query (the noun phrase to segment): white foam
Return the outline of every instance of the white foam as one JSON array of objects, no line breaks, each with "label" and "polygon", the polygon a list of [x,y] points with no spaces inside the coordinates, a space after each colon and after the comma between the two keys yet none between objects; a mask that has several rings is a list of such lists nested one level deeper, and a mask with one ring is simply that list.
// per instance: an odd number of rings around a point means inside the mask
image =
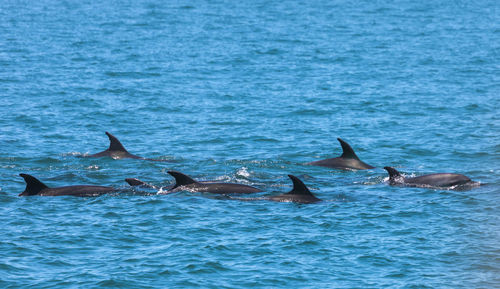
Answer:
[{"label": "white foam", "polygon": [[161,188],[157,191],[157,194],[165,194],[165,191],[163,191],[163,187],[159,187]]},{"label": "white foam", "polygon": [[246,178],[250,177],[250,173],[249,173],[247,168],[245,167],[243,167],[239,169],[236,173],[237,176],[241,176]]}]

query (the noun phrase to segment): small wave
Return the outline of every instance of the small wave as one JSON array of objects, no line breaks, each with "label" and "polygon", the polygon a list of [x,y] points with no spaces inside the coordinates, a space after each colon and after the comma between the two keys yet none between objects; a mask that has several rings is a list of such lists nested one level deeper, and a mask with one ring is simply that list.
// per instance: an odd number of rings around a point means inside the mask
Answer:
[{"label": "small wave", "polygon": [[471,189],[479,187],[483,184],[479,182],[472,181],[467,183],[453,186],[446,188],[442,188],[447,190],[464,191],[471,190]]},{"label": "small wave", "polygon": [[236,173],[237,178],[239,176],[246,178],[250,177],[250,173],[249,173],[247,168],[245,167],[241,167],[243,168],[240,168]]},{"label": "small wave", "polygon": [[89,155],[88,153],[74,152],[69,152],[65,153],[62,153],[61,156],[65,157],[69,156],[74,157],[84,157]]},{"label": "small wave", "polygon": [[254,51],[258,54],[263,55],[278,55],[283,53],[284,51],[279,49],[273,48],[272,49],[264,50],[258,50]]},{"label": "small wave", "polygon": [[0,168],[2,168],[11,169],[16,167],[16,165],[12,165],[14,164],[10,165],[4,165],[0,166]]},{"label": "small wave", "polygon": [[122,78],[136,78],[134,79],[140,78],[142,78],[157,77],[162,75],[160,73],[152,72],[148,72],[124,71],[126,72],[118,71],[109,71],[104,73],[109,77]]},{"label": "small wave", "polygon": [[172,191],[171,192],[171,187],[160,187],[160,189],[155,193],[158,195],[164,195],[171,194],[177,191],[178,190]]},{"label": "small wave", "polygon": [[84,169],[91,170],[98,170],[101,168],[97,165],[91,165],[87,167]]},{"label": "small wave", "polygon": [[427,184],[419,184],[405,183],[397,184],[397,186],[408,187],[420,188],[424,188],[434,190],[438,190],[451,191],[449,190],[458,191],[465,191],[470,190],[478,187],[482,184],[480,182],[476,182],[472,181],[467,183],[463,184],[448,186],[438,186]]}]

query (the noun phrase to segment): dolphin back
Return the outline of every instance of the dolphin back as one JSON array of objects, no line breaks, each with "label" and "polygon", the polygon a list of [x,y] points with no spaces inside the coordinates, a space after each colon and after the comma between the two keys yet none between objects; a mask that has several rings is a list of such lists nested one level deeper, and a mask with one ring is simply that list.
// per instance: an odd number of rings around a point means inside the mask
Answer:
[{"label": "dolphin back", "polygon": [[472,182],[470,178],[464,175],[451,173],[436,173],[434,174],[425,175],[417,177],[408,179],[407,178],[406,182],[413,185],[413,184],[420,185],[418,184],[438,187],[450,187],[462,185]]},{"label": "dolphin back", "polygon": [[346,170],[353,169],[358,170],[371,169],[376,168],[368,164],[367,164],[360,160],[352,148],[349,144],[340,138],[337,139],[341,145],[343,151],[341,156],[334,158],[325,159],[308,163],[306,165],[314,165],[332,168],[338,169],[342,169]]},{"label": "dolphin back", "polygon": [[139,159],[144,159],[144,158],[129,153],[122,144],[115,136],[108,132],[104,132],[108,136],[110,143],[108,149],[98,153],[87,156],[88,157],[110,157],[118,159],[126,158]]},{"label": "dolphin back", "polygon": [[321,200],[315,197],[309,190],[301,180],[296,177],[292,175],[288,175],[291,180],[292,180],[293,184],[293,188],[290,192],[280,195],[268,197],[269,201],[270,200],[281,202],[290,202],[307,204],[312,203],[320,202]]}]

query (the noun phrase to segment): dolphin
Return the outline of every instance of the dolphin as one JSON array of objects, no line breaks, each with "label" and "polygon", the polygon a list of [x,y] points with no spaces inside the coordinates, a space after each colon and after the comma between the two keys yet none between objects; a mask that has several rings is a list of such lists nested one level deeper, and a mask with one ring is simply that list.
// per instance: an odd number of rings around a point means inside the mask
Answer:
[{"label": "dolphin", "polygon": [[169,160],[153,159],[145,158],[140,156],[134,155],[128,152],[117,138],[110,133],[109,132],[105,132],[109,139],[110,143],[108,149],[98,153],[90,155],[83,157],[110,157],[114,159],[122,159],[126,158],[146,160],[155,161],[167,161]]},{"label": "dolphin", "polygon": [[358,158],[354,151],[348,143],[339,138],[336,139],[340,142],[343,152],[340,157],[326,159],[312,162],[306,163],[306,165],[311,165],[327,167],[331,168],[347,170],[352,169],[358,170],[371,169],[376,168],[372,166],[365,163]]},{"label": "dolphin", "polygon": [[44,196],[60,196],[65,195],[85,197],[97,196],[117,191],[115,188],[106,186],[81,185],[58,187],[50,188],[40,181],[34,177],[30,175],[21,173],[20,176],[24,178],[26,185],[25,191],[19,194],[19,196],[31,196],[35,195]]},{"label": "dolphin", "polygon": [[218,194],[247,194],[251,193],[262,192],[260,189],[250,186],[241,184],[232,183],[210,182],[199,182],[184,174],[176,171],[168,171],[168,173],[174,177],[176,182],[174,186],[170,189],[169,189],[168,193],[184,190],[198,192],[206,192]]},{"label": "dolphin", "polygon": [[273,201],[282,202],[291,202],[307,204],[312,203],[320,202],[321,200],[313,195],[305,185],[300,179],[292,175],[287,176],[292,180],[293,184],[293,189],[289,192],[284,194],[273,196],[268,197],[264,199]]},{"label": "dolphin", "polygon": [[461,174],[449,173],[439,173],[424,175],[416,177],[410,178],[406,178],[401,175],[399,171],[391,167],[383,167],[389,174],[389,185],[401,185],[415,187],[436,187],[441,188],[452,187],[466,184],[471,183],[475,183],[470,178],[466,176]]}]

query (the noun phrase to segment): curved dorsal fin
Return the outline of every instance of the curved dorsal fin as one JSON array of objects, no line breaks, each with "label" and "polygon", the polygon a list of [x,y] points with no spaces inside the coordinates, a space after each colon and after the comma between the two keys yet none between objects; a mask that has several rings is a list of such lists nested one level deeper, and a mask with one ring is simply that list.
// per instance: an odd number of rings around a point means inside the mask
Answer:
[{"label": "curved dorsal fin", "polygon": [[108,137],[110,141],[110,145],[109,146],[108,151],[120,151],[128,153],[128,152],[117,138],[108,132],[105,132]]},{"label": "curved dorsal fin", "polygon": [[293,194],[308,195],[312,195],[312,194],[302,181],[298,178],[292,175],[288,175],[288,177],[292,180],[293,184],[293,189],[289,192],[286,194]]},{"label": "curved dorsal fin", "polygon": [[341,139],[342,138],[337,138],[340,143],[342,147],[343,152],[341,156],[343,158],[348,158],[355,159],[359,160],[359,159],[349,144]]},{"label": "curved dorsal fin", "polygon": [[168,171],[168,173],[174,177],[176,181],[176,183],[173,188],[176,188],[180,186],[183,186],[191,184],[198,183],[198,182],[194,180],[190,177],[182,173],[175,171]]},{"label": "curved dorsal fin", "polygon": [[125,181],[131,186],[142,186],[147,185],[144,182],[138,179],[134,178],[126,178]]},{"label": "curved dorsal fin", "polygon": [[24,178],[26,185],[25,191],[18,195],[35,195],[37,194],[44,189],[48,188],[48,186],[47,186],[40,181],[34,177],[30,175],[21,173],[20,176]]},{"label": "curved dorsal fin", "polygon": [[386,167],[383,168],[389,173],[389,177],[391,181],[392,180],[398,177],[402,177],[401,176],[400,172],[395,169],[391,167],[386,166]]}]

